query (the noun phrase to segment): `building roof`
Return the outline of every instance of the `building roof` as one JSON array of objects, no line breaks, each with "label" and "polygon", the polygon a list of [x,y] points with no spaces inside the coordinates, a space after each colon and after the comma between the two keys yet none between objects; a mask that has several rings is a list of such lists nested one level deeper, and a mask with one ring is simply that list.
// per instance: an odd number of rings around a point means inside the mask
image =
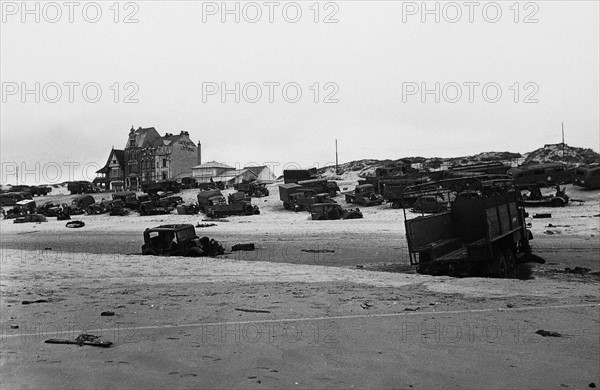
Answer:
[{"label": "building roof", "polygon": [[225,171],[220,174],[213,177],[214,182],[215,181],[229,181],[243,175],[247,173],[249,173],[255,177],[257,177],[258,176],[248,169],[244,168],[246,169],[229,170]]},{"label": "building roof", "polygon": [[131,134],[135,134],[135,141],[136,141],[134,146],[129,146],[130,138],[128,138],[126,149],[128,148],[135,147],[140,148],[154,146],[158,146],[155,141],[157,138],[161,138],[157,131],[154,127],[144,128],[140,127],[136,130],[132,127],[130,131],[129,136],[131,136]]},{"label": "building roof", "polygon": [[124,150],[120,150],[116,149],[113,147],[105,165],[105,166],[95,172],[98,173],[108,173],[110,169],[109,166],[112,160],[113,156],[114,155],[120,167],[124,167]]},{"label": "building roof", "polygon": [[213,168],[230,169],[234,169],[233,167],[226,165],[228,164],[220,163],[215,161],[211,161],[192,167],[192,169],[208,169]]},{"label": "building roof", "polygon": [[243,168],[246,169],[258,176],[267,166],[263,165],[264,166],[250,166]]}]

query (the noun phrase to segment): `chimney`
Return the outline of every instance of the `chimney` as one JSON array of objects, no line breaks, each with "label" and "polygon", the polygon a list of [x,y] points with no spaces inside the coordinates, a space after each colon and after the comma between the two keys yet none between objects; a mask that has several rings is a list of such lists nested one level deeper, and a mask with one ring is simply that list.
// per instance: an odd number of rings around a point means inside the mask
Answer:
[{"label": "chimney", "polygon": [[197,151],[198,165],[201,165],[201,143],[202,142],[198,141],[198,146]]}]

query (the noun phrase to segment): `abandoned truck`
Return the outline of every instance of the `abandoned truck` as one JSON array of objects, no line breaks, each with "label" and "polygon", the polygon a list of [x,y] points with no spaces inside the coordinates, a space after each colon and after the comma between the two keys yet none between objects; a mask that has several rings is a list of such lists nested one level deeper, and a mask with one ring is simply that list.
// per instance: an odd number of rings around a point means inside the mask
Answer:
[{"label": "abandoned truck", "polygon": [[600,188],[600,166],[580,167],[575,170],[575,176],[574,185],[584,187],[590,189],[596,189]]},{"label": "abandoned truck", "polygon": [[[529,240],[533,238],[526,226],[524,209],[519,205],[520,192],[512,180],[493,180],[483,181],[471,179],[462,183],[456,182],[453,188],[461,189],[453,196],[449,211],[436,214],[407,219],[404,211],[405,227],[411,265],[417,266],[417,272],[425,274],[445,274],[453,276],[482,275],[500,277],[510,277],[514,275],[517,264],[533,261],[543,262],[543,260],[531,254]],[[406,190],[418,191],[418,187]],[[451,191],[447,185],[444,191]]]},{"label": "abandoned truck", "polygon": [[226,204],[226,200],[220,190],[208,190],[206,191],[200,191],[197,196],[199,211],[204,213],[207,206],[211,205],[222,204]]},{"label": "abandoned truck", "polygon": [[312,211],[312,206],[319,204],[336,204],[338,203],[331,199],[328,193],[315,194],[309,193],[298,193],[297,196],[292,196],[292,200],[294,203],[294,211]]},{"label": "abandoned truck", "polygon": [[384,198],[382,195],[374,193],[374,186],[371,184],[365,184],[361,185],[357,185],[353,191],[345,192],[345,201],[348,203],[352,203],[364,206],[368,206],[381,204],[384,202]]},{"label": "abandoned truck", "polygon": [[136,211],[139,207],[140,202],[137,197],[135,192],[129,191],[124,191],[122,192],[117,192],[111,195],[114,201],[119,201],[124,205],[122,206]]},{"label": "abandoned truck", "polygon": [[298,181],[297,185],[298,184],[307,189],[313,190],[316,193],[328,193],[331,198],[335,197],[340,190],[340,189],[335,181],[329,181],[325,179],[312,179],[310,180],[304,180]]},{"label": "abandoned truck", "polygon": [[297,184],[299,181],[315,179],[318,177],[316,168],[312,168],[307,170],[303,169],[289,169],[283,171],[284,180],[284,184],[295,183]]},{"label": "abandoned truck", "polygon": [[243,182],[234,184],[234,189],[244,193],[248,196],[253,197],[263,197],[269,195],[269,191],[266,187],[266,183],[258,183],[255,181],[241,181]]},{"label": "abandoned truck", "polygon": [[144,243],[142,247],[142,255],[169,256],[185,256],[189,257],[210,256],[220,255],[224,253],[224,249],[220,243],[207,237],[199,238],[196,234],[193,224],[169,224],[146,229],[143,234],[144,239]]},{"label": "abandoned truck", "polygon": [[141,189],[142,191],[152,197],[157,195],[159,191],[160,192],[170,192],[177,193],[181,191],[181,186],[178,182],[174,181],[160,181],[162,182],[150,183],[146,183],[142,184]]},{"label": "abandoned truck", "polygon": [[280,199],[283,203],[284,208],[287,210],[295,210],[296,199],[300,196],[306,196],[315,195],[315,192],[307,189],[296,183],[288,183],[279,186],[279,191]]},{"label": "abandoned truck", "polygon": [[74,182],[68,182],[67,185],[68,192],[69,190],[71,194],[81,194],[92,193],[97,192],[97,188],[94,185],[94,184],[88,181],[72,181]]}]

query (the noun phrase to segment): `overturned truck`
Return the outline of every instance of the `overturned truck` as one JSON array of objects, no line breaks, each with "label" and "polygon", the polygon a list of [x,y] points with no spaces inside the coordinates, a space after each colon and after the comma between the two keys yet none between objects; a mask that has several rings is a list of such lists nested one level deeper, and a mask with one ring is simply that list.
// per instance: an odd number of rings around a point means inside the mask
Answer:
[{"label": "overturned truck", "polygon": [[[452,199],[449,211],[431,215],[424,215],[411,219],[406,219],[406,210],[404,214],[406,233],[411,265],[416,266],[419,273],[438,275],[465,276],[476,275],[502,277],[514,277],[518,263],[535,262],[543,263],[542,259],[531,254],[529,240],[533,238],[526,226],[524,209],[519,204],[520,192],[511,180],[481,180],[473,177],[467,180],[457,179],[451,186],[445,185],[439,186],[455,193],[447,196]],[[407,192],[418,191],[419,186],[407,188]]]}]

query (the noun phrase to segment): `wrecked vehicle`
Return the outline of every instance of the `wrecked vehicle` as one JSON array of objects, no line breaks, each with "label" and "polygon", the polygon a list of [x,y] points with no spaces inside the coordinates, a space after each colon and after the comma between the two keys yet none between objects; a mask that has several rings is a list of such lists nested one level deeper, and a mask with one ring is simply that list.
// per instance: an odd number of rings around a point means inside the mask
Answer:
[{"label": "wrecked vehicle", "polygon": [[95,200],[93,196],[89,195],[81,195],[83,196],[78,196],[72,199],[71,205],[83,210],[85,210],[91,205],[95,203]]},{"label": "wrecked vehicle", "polygon": [[288,169],[283,171],[284,184],[293,183],[297,184],[299,181],[316,179],[318,177],[316,168],[312,168],[307,170],[305,169]]},{"label": "wrecked vehicle", "polygon": [[295,208],[296,202],[299,197],[303,197],[312,196],[316,195],[315,191],[307,189],[300,185],[296,183],[288,183],[279,186],[279,191],[280,199],[283,203],[284,208],[287,210],[294,210]]},{"label": "wrecked vehicle", "polygon": [[293,198],[295,211],[311,211],[311,206],[315,204],[329,203],[338,204],[333,200],[331,199],[328,193],[314,194],[309,194],[307,197],[306,193],[299,193],[298,196]]},{"label": "wrecked vehicle", "polygon": [[199,204],[194,203],[192,204],[188,204],[186,205],[184,204],[176,206],[177,214],[182,215],[194,215],[199,213],[200,209],[198,205]]},{"label": "wrecked vehicle", "polygon": [[542,187],[552,186],[556,184],[573,182],[573,174],[564,163],[545,163],[543,164],[534,164],[510,168],[507,173],[514,181],[518,185],[529,185],[536,184]]},{"label": "wrecked vehicle", "polygon": [[[520,192],[511,179],[487,180],[470,179],[466,181],[454,179],[451,186],[444,184],[445,191],[450,192],[450,187],[461,190],[455,195],[449,211],[408,219],[404,210],[405,227],[411,265],[416,266],[419,273],[436,275],[443,274],[454,276],[482,275],[500,277],[510,277],[514,275],[518,264],[529,262],[545,262],[532,254],[529,242],[533,237],[526,226],[524,209],[520,204]],[[418,192],[420,185],[415,188],[407,188],[407,191]],[[467,191],[468,196],[460,196],[462,191]],[[447,199],[452,199],[448,193]]]},{"label": "wrecked vehicle", "polygon": [[156,196],[160,192],[168,192],[177,193],[181,191],[181,186],[178,182],[174,181],[160,181],[162,182],[150,183],[146,183],[142,184],[141,188],[142,192],[144,192],[151,196]]},{"label": "wrecked vehicle", "polygon": [[233,215],[253,215],[260,214],[259,206],[253,205],[247,201],[234,199],[232,203],[219,203],[206,206],[204,211],[207,217],[214,218],[220,218]]},{"label": "wrecked vehicle", "polygon": [[381,204],[384,202],[384,198],[382,195],[374,193],[374,188],[372,184],[365,184],[361,185],[357,185],[353,191],[345,192],[345,201],[348,203],[353,203],[364,206],[368,206]]},{"label": "wrecked vehicle", "polygon": [[30,189],[32,196],[46,196],[52,191],[52,187],[41,185],[43,186],[30,186]]},{"label": "wrecked vehicle", "polygon": [[169,224],[146,229],[143,234],[144,238],[144,243],[142,247],[142,255],[169,256],[184,256],[191,257],[220,255],[224,253],[224,249],[219,242],[205,237],[199,238],[196,234],[193,224]]},{"label": "wrecked vehicle", "polygon": [[588,167],[580,167],[575,170],[575,176],[574,185],[579,186],[590,189],[600,189],[600,166],[590,166]]},{"label": "wrecked vehicle", "polygon": [[111,195],[114,201],[118,201],[122,202],[124,208],[125,207],[134,210],[138,210],[140,202],[135,192],[129,191],[123,191],[121,192],[117,192]]},{"label": "wrecked vehicle", "polygon": [[88,181],[75,181],[67,183],[67,188],[70,193],[74,195],[77,194],[81,194],[99,192],[97,187],[92,183]]},{"label": "wrecked vehicle", "polygon": [[0,206],[13,206],[18,202],[23,200],[27,198],[21,193],[17,192],[9,192],[7,193],[0,194]]},{"label": "wrecked vehicle", "polygon": [[419,197],[414,203],[411,210],[414,212],[429,213],[437,213],[448,210],[448,201],[443,198],[445,197],[438,195],[428,195]]},{"label": "wrecked vehicle", "polygon": [[144,201],[146,202],[141,202],[138,210],[140,215],[144,216],[149,215],[157,215],[170,214],[175,208],[171,206],[161,206],[157,205],[152,201]]},{"label": "wrecked vehicle", "polygon": [[56,217],[61,209],[61,205],[59,204],[54,203],[51,201],[47,201],[49,202],[45,202],[42,206],[37,207],[37,212],[46,216],[47,217]]},{"label": "wrecked vehicle", "polygon": [[563,207],[567,205],[569,201],[569,196],[565,194],[565,189],[557,185],[556,194],[554,195],[543,196],[540,189],[538,185],[529,186],[529,195],[522,196],[521,205],[528,207]]},{"label": "wrecked vehicle", "polygon": [[336,182],[324,179],[312,179],[310,180],[304,180],[298,181],[297,185],[298,184],[305,188],[313,191],[316,193],[328,193],[331,198],[335,197],[340,190],[340,189]]},{"label": "wrecked vehicle", "polygon": [[256,181],[241,181],[243,182],[234,184],[234,190],[240,191],[244,193],[250,197],[263,197],[269,195],[269,191],[266,187],[266,183],[259,183]]},{"label": "wrecked vehicle", "polygon": [[34,200],[25,199],[17,202],[14,207],[6,212],[5,219],[11,219],[27,215],[28,214],[32,214],[36,213],[37,209],[36,204]]},{"label": "wrecked vehicle", "polygon": [[227,202],[220,190],[208,190],[206,191],[200,191],[197,195],[198,204],[200,212],[205,212],[206,206],[218,204],[226,204]]},{"label": "wrecked vehicle", "polygon": [[12,222],[17,223],[34,223],[47,222],[47,220],[45,216],[41,214],[29,214],[24,216],[18,217]]},{"label": "wrecked vehicle", "polygon": [[353,209],[343,209],[339,204],[335,203],[317,203],[310,206],[311,218],[313,220],[327,220],[350,219],[358,219],[363,218],[363,215],[359,208]]},{"label": "wrecked vehicle", "polygon": [[228,195],[228,203],[236,203],[243,202],[250,203],[251,201],[251,197],[244,192],[242,191],[237,191],[239,192],[232,193]]},{"label": "wrecked vehicle", "polygon": [[106,213],[112,211],[112,210],[115,206],[115,201],[111,200],[104,200],[104,199],[100,201],[101,202],[90,204],[86,209],[86,213],[89,215],[93,215]]}]

